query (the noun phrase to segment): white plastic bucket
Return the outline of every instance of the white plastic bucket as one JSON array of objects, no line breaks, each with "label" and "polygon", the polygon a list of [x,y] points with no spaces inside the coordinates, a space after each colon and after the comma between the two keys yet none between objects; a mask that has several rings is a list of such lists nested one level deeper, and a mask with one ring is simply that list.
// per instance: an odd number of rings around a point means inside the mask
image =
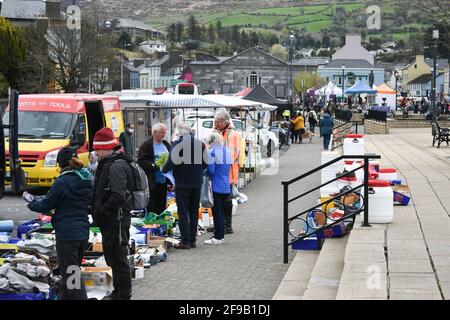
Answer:
[{"label": "white plastic bucket", "polygon": [[388,181],[397,180],[397,170],[393,168],[380,168],[378,174],[379,172],[378,179],[381,180],[386,180]]},{"label": "white plastic bucket", "polygon": [[[393,195],[393,191],[390,185],[389,181],[383,180],[369,180],[369,223],[380,224],[385,224],[393,222],[394,212]],[[363,187],[361,194],[364,195],[364,189]],[[364,211],[360,214],[363,215]]]},{"label": "white plastic bucket", "polygon": [[344,155],[364,155],[365,151],[364,144],[364,135],[360,134],[347,134],[344,139],[343,149]]}]

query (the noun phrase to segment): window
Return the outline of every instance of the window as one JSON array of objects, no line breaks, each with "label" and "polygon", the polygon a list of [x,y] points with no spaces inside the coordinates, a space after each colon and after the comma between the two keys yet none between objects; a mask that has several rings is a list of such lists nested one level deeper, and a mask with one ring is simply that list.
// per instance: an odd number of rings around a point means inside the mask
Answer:
[{"label": "window", "polygon": [[227,94],[232,93],[232,85],[230,84],[222,84],[222,94]]},{"label": "window", "polygon": [[342,85],[342,77],[337,78],[339,79],[338,84],[341,85]]},{"label": "window", "polygon": [[347,74],[348,85],[351,86],[353,86],[355,83],[355,74],[351,72]]},{"label": "window", "polygon": [[275,97],[278,98],[284,98],[286,97],[285,86],[286,85],[276,85],[275,88]]},{"label": "window", "polygon": [[252,73],[251,71],[250,78],[250,87],[252,88],[257,86],[258,84],[258,76],[256,72],[254,70]]},{"label": "window", "polygon": [[211,129],[212,127],[213,129],[213,121],[207,121],[203,122],[202,126],[205,128]]}]

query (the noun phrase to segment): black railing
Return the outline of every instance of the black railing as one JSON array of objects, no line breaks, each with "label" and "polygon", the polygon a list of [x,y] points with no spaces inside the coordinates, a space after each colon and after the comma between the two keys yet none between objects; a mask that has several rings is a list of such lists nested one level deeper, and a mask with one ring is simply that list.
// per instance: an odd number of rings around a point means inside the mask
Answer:
[{"label": "black railing", "polygon": [[[332,133],[333,133],[332,138],[330,141],[331,145],[330,151],[332,151],[342,146],[343,146],[344,140],[346,135],[349,134],[358,134],[358,123],[359,122],[356,121],[352,122],[345,122],[341,124],[334,127],[333,126]],[[355,127],[355,129],[353,129],[353,124]]]},{"label": "black railing", "polygon": [[[309,236],[314,235],[348,219],[353,217],[353,224],[356,215],[364,211],[364,220],[362,226],[369,227],[369,205],[368,201],[369,191],[368,183],[369,179],[369,159],[380,159],[380,155],[370,154],[363,155],[343,155],[289,181],[283,181],[283,213],[284,217],[283,222],[284,231],[283,242],[283,255],[284,263],[288,263],[288,247],[297,241],[301,241]],[[348,188],[344,191],[340,191],[331,198],[293,216],[289,218],[289,204],[337,180],[351,175],[361,168],[364,172],[364,180],[362,184],[352,188]],[[318,172],[343,159],[355,160],[360,159],[364,159],[364,164],[350,171],[346,172],[327,182],[311,189],[301,194],[290,199],[289,196],[289,186],[317,172]],[[316,209],[321,207],[342,198],[344,196],[344,201],[340,201],[344,207],[344,215],[342,218],[332,219],[328,216],[326,210]],[[312,211],[321,213],[325,219],[324,225],[317,227],[308,225],[308,218],[304,219],[300,217],[308,214]],[[356,194],[362,201],[362,205],[358,208],[351,208],[346,204],[345,197],[351,194]],[[291,234],[290,225],[296,220],[300,220],[307,230],[300,230],[299,234]],[[364,186],[364,195],[361,195],[358,191]],[[327,223],[329,219],[332,223]],[[293,238],[289,240],[289,235]],[[314,231],[309,232],[310,228]]]},{"label": "black railing", "polygon": [[373,110],[369,109],[366,115],[365,114],[365,119],[368,119],[385,123],[387,120],[387,114],[385,111],[381,111]]},{"label": "black railing", "polygon": [[335,118],[342,121],[348,122],[352,120],[353,115],[351,110],[336,110],[335,113]]}]

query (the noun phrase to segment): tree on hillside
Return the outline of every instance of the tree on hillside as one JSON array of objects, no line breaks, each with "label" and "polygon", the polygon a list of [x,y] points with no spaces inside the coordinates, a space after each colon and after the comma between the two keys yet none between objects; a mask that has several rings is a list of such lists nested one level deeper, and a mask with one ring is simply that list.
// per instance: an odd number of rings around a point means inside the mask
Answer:
[{"label": "tree on hillside", "polygon": [[270,54],[280,59],[280,60],[287,61],[288,59],[289,54],[287,49],[279,44],[275,44],[271,47],[270,52]]},{"label": "tree on hillside", "polygon": [[414,55],[423,54],[423,47],[424,43],[423,39],[423,35],[419,34],[411,34],[408,39],[408,44],[411,54]]},{"label": "tree on hillside", "polygon": [[245,30],[242,30],[241,33],[240,38],[241,45],[241,49],[245,50],[246,49],[250,48],[251,46],[249,39],[249,36]]},{"label": "tree on hillside", "polygon": [[307,89],[312,88],[318,88],[322,87],[327,84],[326,83],[326,79],[320,77],[318,74],[310,72],[302,71],[304,72],[301,72],[295,76],[294,85],[294,91],[297,93],[301,93],[306,91]]},{"label": "tree on hillside", "polygon": [[250,36],[250,41],[251,47],[254,47],[259,45],[259,38],[258,33],[253,31]]},{"label": "tree on hillside", "polygon": [[171,23],[167,29],[167,38],[171,44],[172,46],[176,41],[177,43],[177,27],[175,23]]},{"label": "tree on hillside", "polygon": [[198,40],[207,42],[209,38],[207,27],[206,29],[206,25],[202,25],[198,27]]},{"label": "tree on hillside", "polygon": [[217,36],[218,39],[221,40],[223,36],[223,28],[221,20],[217,20],[215,24],[215,28]]},{"label": "tree on hillside", "polygon": [[0,73],[11,87],[15,88],[18,84],[21,77],[23,76],[20,72],[21,63],[25,60],[26,56],[25,36],[20,28],[10,24],[4,17],[0,17]]},{"label": "tree on hillside", "polygon": [[116,48],[118,48],[126,50],[132,50],[134,47],[131,37],[127,32],[123,31],[120,36],[118,40],[116,42]]},{"label": "tree on hillside", "polygon": [[233,48],[236,50],[239,49],[241,43],[240,42],[240,30],[239,26],[235,25],[233,25],[231,29],[231,36]]},{"label": "tree on hillside", "polygon": [[180,43],[184,41],[184,28],[185,28],[183,23],[182,22],[178,22],[176,25],[176,42]]},{"label": "tree on hillside", "polygon": [[200,30],[197,19],[192,15],[190,15],[188,19],[187,26],[187,30],[186,30],[188,38],[194,40],[199,40],[199,36]]},{"label": "tree on hillside", "polygon": [[210,43],[214,43],[216,39],[216,31],[213,24],[211,22],[208,27],[208,40]]}]

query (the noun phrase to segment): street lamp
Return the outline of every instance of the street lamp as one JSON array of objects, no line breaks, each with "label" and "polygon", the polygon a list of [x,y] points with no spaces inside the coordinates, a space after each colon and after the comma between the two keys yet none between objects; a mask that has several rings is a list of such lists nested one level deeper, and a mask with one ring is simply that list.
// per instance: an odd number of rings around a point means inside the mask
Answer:
[{"label": "street lamp", "polygon": [[344,100],[344,96],[345,84],[344,86],[345,78],[345,65],[342,65],[342,103]]},{"label": "street lamp", "polygon": [[436,104],[435,99],[436,101],[436,79],[437,49],[437,44],[439,37],[439,30],[433,30],[434,50],[433,72],[432,83],[431,97],[432,101],[432,122],[436,122]]},{"label": "street lamp", "polygon": [[[121,60],[121,91],[123,91],[123,81],[124,65],[124,53],[122,53]],[[125,41],[122,47],[123,50],[126,50],[126,47],[131,46],[131,44],[127,44],[126,41]]]},{"label": "street lamp", "polygon": [[291,34],[289,37],[290,41],[289,54],[290,68],[290,72],[289,91],[289,101],[291,104],[292,100],[292,69],[293,51],[293,41],[295,40],[295,36]]},{"label": "street lamp", "polygon": [[397,109],[397,97],[398,85],[397,81],[398,83],[398,74],[397,70],[394,70],[395,82],[395,94],[396,92],[395,99],[395,108],[394,113]]}]

